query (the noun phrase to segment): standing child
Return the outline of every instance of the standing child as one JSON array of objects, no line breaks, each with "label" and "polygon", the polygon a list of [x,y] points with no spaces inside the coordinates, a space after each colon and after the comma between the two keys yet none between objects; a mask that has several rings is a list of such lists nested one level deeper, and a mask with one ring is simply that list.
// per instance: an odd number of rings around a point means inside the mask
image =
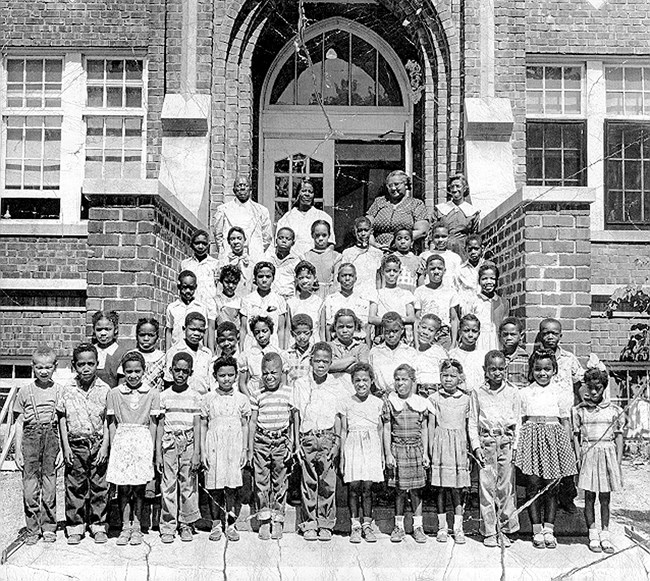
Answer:
[{"label": "standing child", "polygon": [[369,348],[364,341],[355,337],[355,332],[360,328],[361,324],[355,313],[350,309],[344,309],[337,311],[334,317],[333,328],[333,338],[330,344],[332,348],[333,358],[330,373],[336,377],[340,378],[346,383],[350,384],[350,378],[349,373],[354,365],[358,363],[368,363]]},{"label": "standing child", "polygon": [[291,322],[291,334],[294,340],[293,346],[283,352],[282,357],[286,364],[287,370],[287,382],[292,388],[298,378],[307,376],[310,371],[310,346],[312,345],[313,331],[313,323],[310,316],[301,312],[292,317]]},{"label": "standing child", "polygon": [[383,257],[383,252],[379,249],[369,243],[373,232],[372,224],[369,218],[364,215],[355,219],[354,225],[355,245],[343,251],[341,259],[342,264],[350,263],[355,267],[359,280],[357,291],[364,295],[371,295],[376,291],[379,286],[379,271]]},{"label": "standing child", "polygon": [[325,297],[321,318],[321,327],[325,329],[326,340],[330,341],[332,337],[332,326],[335,314],[341,309],[346,308],[352,310],[357,316],[361,323],[360,328],[355,333],[356,337],[365,341],[370,345],[371,334],[368,328],[368,322],[370,303],[369,295],[364,295],[355,290],[357,275],[355,267],[351,264],[342,264],[339,269],[337,278],[340,286],[340,290]]},{"label": "standing child", "polygon": [[418,543],[426,543],[427,538],[423,530],[422,511],[422,489],[425,485],[426,470],[430,465],[427,421],[429,413],[429,405],[426,399],[415,394],[415,370],[407,364],[401,364],[394,372],[394,389],[385,400],[383,412],[383,442],[386,467],[389,473],[388,485],[396,488],[395,507],[395,526],[390,536],[391,542],[400,542],[405,538],[404,517],[406,499],[409,492],[413,513],[413,538]]},{"label": "standing child", "polygon": [[161,418],[158,425],[156,443],[157,468],[162,477],[161,483],[162,499],[160,522],[161,542],[167,544],[173,541],[178,528],[181,541],[186,542],[193,540],[192,524],[200,518],[197,473],[200,466],[200,419],[202,399],[198,392],[190,388],[188,382],[193,370],[193,358],[187,352],[178,352],[173,356],[170,369],[173,380],[172,386],[163,391],[160,396]]},{"label": "standing child", "polygon": [[265,252],[265,259],[274,265],[276,270],[275,277],[272,287],[274,291],[287,300],[295,295],[295,278],[294,271],[297,265],[301,260],[292,250],[295,240],[295,233],[291,228],[283,227],[278,229],[275,241],[275,250],[271,247]]},{"label": "standing child", "polygon": [[[363,536],[368,543],[377,541],[372,525],[372,495],[371,488],[373,482],[383,482],[384,478],[382,462],[382,438],[383,434],[382,421],[383,401],[369,392],[374,378],[372,368],[366,363],[356,363],[350,371],[355,394],[343,400],[341,411],[341,470],[344,482],[349,484],[348,496],[351,516],[350,543],[360,543]],[[361,521],[360,502],[363,514],[363,525]]]},{"label": "standing child", "polygon": [[523,338],[524,326],[521,320],[515,317],[506,317],[499,326],[499,335],[501,350],[504,354],[506,363],[505,376],[505,380],[518,388],[522,388],[528,386],[528,366],[529,356],[525,349],[521,344]]},{"label": "standing child", "polygon": [[397,286],[412,293],[418,285],[418,272],[420,265],[420,258],[412,252],[413,244],[413,237],[411,228],[403,228],[396,231],[394,237],[393,244],[395,255],[401,260],[401,270],[397,282]]},{"label": "standing child", "polygon": [[496,547],[502,542],[505,548],[512,544],[506,534],[513,533],[519,530],[519,521],[516,508],[515,472],[512,464],[521,421],[521,408],[518,388],[506,380],[506,361],[502,352],[494,350],[487,353],[485,360],[485,381],[481,387],[470,394],[469,435],[472,449],[479,465],[479,497],[481,520],[480,531],[484,538],[483,542],[486,547]]},{"label": "standing child", "polygon": [[117,386],[120,376],[119,369],[121,360],[127,350],[117,344],[119,324],[119,316],[117,312],[113,311],[96,311],[92,317],[93,340],[98,352],[98,359],[97,376],[111,388]]},{"label": "standing child", "polygon": [[449,228],[441,222],[437,222],[432,228],[429,249],[423,252],[420,256],[420,265],[419,272],[421,285],[425,280],[426,276],[426,264],[430,256],[434,254],[442,257],[445,262],[446,268],[442,282],[445,287],[451,288],[455,288],[455,281],[461,265],[461,258],[455,251],[448,249],[449,235]]},{"label": "standing child", "polygon": [[266,353],[262,361],[262,383],[260,388],[251,398],[252,415],[250,425],[248,458],[254,469],[258,513],[257,517],[260,523],[258,536],[261,540],[282,539],[288,483],[288,466],[298,441],[298,434],[291,434],[291,426],[294,413],[293,390],[290,386],[282,383],[282,359],[278,353]]},{"label": "standing child", "polygon": [[331,234],[331,225],[325,220],[316,220],[312,225],[311,230],[312,238],[314,241],[314,248],[308,251],[304,255],[304,259],[314,265],[316,269],[318,284],[318,293],[321,298],[324,298],[331,293],[333,289],[336,272],[341,262],[341,254],[335,251],[333,245],[329,242]]},{"label": "standing child", "polygon": [[59,436],[56,418],[56,409],[62,387],[51,379],[57,367],[57,358],[55,352],[48,347],[41,347],[32,354],[32,366],[34,381],[21,387],[14,403],[13,412],[16,417],[15,448],[15,459],[17,467],[22,471],[23,493],[26,528],[26,544],[31,545],[35,544],[42,534],[44,542],[51,543],[56,542],[56,472],[63,462],[59,444]]},{"label": "standing child", "polygon": [[209,235],[207,231],[199,229],[194,231],[191,238],[190,245],[194,255],[181,261],[180,270],[183,271],[188,270],[194,273],[197,279],[196,299],[204,305],[213,304],[217,293],[217,288],[216,284],[219,272],[219,262],[209,254]]},{"label": "standing child", "polygon": [[97,377],[98,350],[91,344],[83,343],[74,348],[72,356],[72,368],[77,375],[63,387],[57,408],[63,454],[65,462],[66,522],[68,544],[75,545],[81,542],[87,525],[96,543],[100,544],[108,542],[106,533],[109,489],[106,479],[107,462],[109,449],[109,436],[106,415],[107,398],[111,388]]},{"label": "standing child", "polygon": [[481,291],[470,297],[466,296],[466,300],[460,304],[461,315],[472,314],[477,316],[481,324],[481,333],[476,347],[485,351],[498,350],[500,346],[498,329],[504,318],[508,315],[509,307],[508,301],[496,292],[499,275],[499,271],[496,265],[490,262],[484,262],[479,269],[479,283]]},{"label": "standing child", "polygon": [[256,285],[256,289],[242,299],[241,349],[246,349],[254,344],[254,338],[247,333],[249,324],[253,317],[258,316],[269,317],[273,323],[273,328],[270,342],[277,347],[285,348],[286,306],[286,300],[271,288],[276,274],[275,266],[268,261],[261,261],[254,265],[253,275]]},{"label": "standing child", "polygon": [[179,293],[179,298],[167,306],[166,316],[165,348],[167,352],[174,344],[183,339],[183,324],[187,315],[193,312],[197,312],[203,315],[208,323],[207,332],[206,347],[212,351],[214,350],[214,332],[216,316],[216,305],[214,301],[208,305],[202,303],[195,298],[197,286],[197,277],[193,272],[185,270],[179,274],[177,286]]},{"label": "standing child", "polygon": [[287,301],[288,316],[288,320],[292,321],[293,317],[298,314],[306,314],[311,318],[313,326],[313,340],[324,340],[324,333],[320,326],[321,312],[323,305],[323,299],[319,294],[314,292],[314,286],[316,283],[316,269],[314,265],[307,261],[303,260],[298,263],[295,268],[295,281],[297,293]]},{"label": "standing child", "polygon": [[191,312],[185,317],[185,323],[183,327],[184,338],[172,346],[166,353],[164,383],[169,386],[174,382],[170,371],[173,358],[176,353],[183,352],[190,354],[193,359],[193,372],[188,381],[190,387],[202,395],[208,392],[210,387],[210,367],[212,359],[212,351],[201,344],[206,331],[206,319],[201,313]]},{"label": "standing child", "polygon": [[530,385],[520,391],[523,424],[521,428],[515,463],[527,479],[527,496],[530,502],[529,515],[533,530],[533,546],[540,549],[547,548],[556,548],[557,542],[554,533],[554,525],[558,502],[556,486],[552,486],[538,497],[539,493],[556,480],[576,474],[576,461],[570,440],[569,416],[573,397],[552,380],[557,373],[557,362],[552,351],[540,349],[531,354],[529,369]]},{"label": "standing child", "polygon": [[[404,269],[400,258],[392,253],[383,258],[381,270],[383,282],[383,287],[376,291],[376,296],[372,297],[369,312],[369,323],[380,328],[382,316],[388,312],[398,312],[405,324],[406,335],[405,339],[408,344],[413,344],[413,324],[415,320],[415,299],[413,292],[398,285],[399,278]],[[381,330],[376,328],[377,334]]]},{"label": "standing child", "polygon": [[237,358],[238,354],[239,336],[239,332],[237,327],[234,323],[226,321],[222,323],[217,327],[216,334],[216,354],[215,359],[221,357],[233,357]]},{"label": "standing child", "polygon": [[261,375],[262,359],[265,354],[271,352],[280,352],[279,348],[271,343],[271,338],[274,327],[272,318],[258,315],[253,317],[250,321],[250,329],[255,342],[246,349],[241,351],[238,357],[239,379],[239,388],[242,393],[249,396],[259,390]]},{"label": "standing child", "polygon": [[382,334],[384,339],[383,343],[373,346],[369,353],[369,363],[372,367],[375,374],[375,386],[378,394],[382,396],[393,390],[395,369],[402,364],[413,363],[417,356],[415,349],[403,343],[404,333],[404,322],[397,312],[388,312],[381,319]]},{"label": "standing child", "polygon": [[232,226],[228,232],[227,237],[227,241],[230,247],[230,252],[226,253],[218,258],[219,267],[222,269],[228,265],[239,268],[241,274],[241,288],[242,296],[244,296],[252,291],[254,282],[253,269],[255,263],[250,257],[248,251],[246,234],[242,228],[238,226]]},{"label": "standing child", "polygon": [[140,545],[143,541],[141,528],[142,512],[146,484],[154,477],[154,443],[156,438],[157,420],[160,413],[160,393],[142,382],[145,369],[144,357],[139,352],[133,351],[125,355],[122,361],[122,367],[125,377],[125,383],[113,388],[108,396],[106,414],[109,420],[110,454],[106,478],[108,482],[116,485],[122,520],[122,530],[117,540],[117,545]]},{"label": "standing child", "polygon": [[[608,383],[608,374],[600,362],[596,360],[593,367],[588,367],[584,377],[583,402],[574,408],[572,412],[575,450],[579,460],[578,488],[585,491],[585,503],[584,512],[589,535],[589,548],[595,552],[614,553],[615,549],[611,542],[609,531],[611,493],[622,489],[621,463],[623,451],[623,431],[625,423],[624,412],[617,406],[604,400],[603,396]],[[596,527],[595,508],[596,496],[600,503],[601,531]],[[598,368],[599,363],[602,369]]]},{"label": "standing child", "polygon": [[242,470],[248,458],[248,428],[251,411],[248,397],[235,389],[237,378],[237,361],[230,356],[215,360],[213,369],[218,388],[204,397],[202,411],[201,448],[202,462],[207,471],[205,477],[205,484],[211,496],[211,513],[213,521],[209,540],[220,541],[224,523],[226,527],[226,536],[229,541],[238,541],[240,537],[235,525],[241,506],[239,491],[243,483]]},{"label": "standing child", "polygon": [[460,388],[468,393],[478,388],[484,381],[484,372],[483,368],[486,351],[478,348],[477,344],[481,331],[481,324],[477,317],[471,313],[461,318],[459,326],[459,345],[449,351],[449,357],[460,362],[464,371],[464,387]]},{"label": "standing child", "polygon": [[145,374],[143,378],[143,383],[149,384],[153,389],[163,390],[163,381],[165,361],[165,353],[156,346],[159,339],[159,333],[160,327],[158,321],[153,318],[140,318],[136,325],[136,345],[137,351],[141,353],[145,360]]},{"label": "standing child", "polygon": [[467,424],[469,409],[469,396],[458,389],[463,379],[463,369],[461,364],[452,358],[442,362],[440,370],[441,376],[441,389],[429,396],[433,411],[429,423],[431,434],[430,446],[431,450],[432,485],[437,488],[438,529],[436,539],[440,542],[448,542],[448,527],[446,511],[446,502],[447,490],[451,495],[454,512],[453,532],[455,544],[464,544],[466,541],[463,529],[463,518],[464,508],[463,489],[470,486],[469,462],[467,452]]},{"label": "standing child", "polygon": [[294,388],[295,405],[298,412],[297,423],[299,438],[299,446],[298,451],[302,466],[301,479],[301,493],[303,510],[307,520],[300,525],[306,541],[330,541],[336,518],[336,473],[335,460],[340,449],[340,406],[347,393],[341,381],[328,373],[332,362],[332,350],[328,343],[320,342],[313,346],[311,362],[312,370],[309,376],[296,380]]},{"label": "standing child", "polygon": [[483,261],[484,248],[481,237],[477,234],[471,234],[466,238],[465,251],[467,258],[460,266],[455,278],[455,286],[457,291],[461,297],[470,296],[480,293],[479,276],[478,268],[482,265]]},{"label": "standing child", "polygon": [[246,294],[242,286],[238,286],[242,278],[242,271],[236,266],[226,265],[220,270],[219,277],[219,281],[221,285],[221,292],[217,292],[215,303],[216,309],[216,324],[218,325],[224,322],[231,322],[239,325],[241,318],[241,311],[242,295]]},{"label": "standing child", "polygon": [[446,272],[445,259],[437,254],[431,254],[426,261],[426,271],[429,281],[426,285],[420,286],[414,292],[416,317],[418,321],[423,315],[434,314],[439,317],[443,325],[443,330],[438,339],[441,344],[446,350],[456,344],[458,319],[456,307],[459,303],[458,296],[454,289],[443,285],[443,278]]},{"label": "standing child", "polygon": [[417,327],[416,356],[414,361],[417,382],[418,394],[427,397],[439,389],[440,385],[440,363],[449,357],[447,353],[435,340],[442,325],[440,318],[434,314],[426,314],[420,319]]}]

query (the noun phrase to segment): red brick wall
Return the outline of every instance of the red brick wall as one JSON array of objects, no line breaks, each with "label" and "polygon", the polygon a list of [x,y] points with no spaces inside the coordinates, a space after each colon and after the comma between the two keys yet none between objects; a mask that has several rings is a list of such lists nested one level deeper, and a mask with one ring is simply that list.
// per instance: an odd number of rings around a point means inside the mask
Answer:
[{"label": "red brick wall", "polygon": [[189,241],[193,226],[156,196],[93,196],[91,202],[88,242],[91,254],[88,260],[87,323],[95,310],[116,310],[120,315],[120,336],[128,346],[134,344],[135,325],[139,317],[156,317],[164,327],[164,314],[167,305],[177,298],[176,282],[181,260],[190,254]]},{"label": "red brick wall", "polygon": [[593,8],[586,0],[572,2],[565,0],[527,0],[526,34],[526,48],[528,53],[585,54],[647,54],[650,34],[650,4],[644,0],[607,0],[600,9]]}]

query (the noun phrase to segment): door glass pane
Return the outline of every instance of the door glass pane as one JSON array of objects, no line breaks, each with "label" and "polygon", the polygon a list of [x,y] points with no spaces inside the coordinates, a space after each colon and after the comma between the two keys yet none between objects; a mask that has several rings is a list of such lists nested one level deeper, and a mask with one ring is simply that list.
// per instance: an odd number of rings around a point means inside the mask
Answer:
[{"label": "door glass pane", "polygon": [[322,174],[323,172],[323,163],[315,159],[311,158],[310,159],[309,170],[311,174]]},{"label": "door glass pane", "polygon": [[290,177],[275,177],[275,198],[289,198],[289,183]]},{"label": "door glass pane", "polygon": [[285,158],[275,162],[274,167],[274,173],[289,173],[290,169],[290,165],[289,164],[290,160],[289,158]]}]

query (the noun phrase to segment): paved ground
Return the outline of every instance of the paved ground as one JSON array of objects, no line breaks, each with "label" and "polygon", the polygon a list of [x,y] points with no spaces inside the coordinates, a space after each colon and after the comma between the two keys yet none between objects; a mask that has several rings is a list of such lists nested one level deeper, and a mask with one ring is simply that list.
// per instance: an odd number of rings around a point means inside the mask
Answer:
[{"label": "paved ground", "polygon": [[[400,545],[393,545],[384,534],[375,545],[350,545],[347,536],[336,535],[331,543],[308,543],[296,534],[286,534],[281,542],[260,542],[253,532],[244,532],[238,543],[208,542],[206,533],[197,534],[193,542],[183,544],[178,540],[172,545],[161,545],[157,533],[146,535],[146,544],[139,547],[116,547],[112,538],[107,545],[97,546],[88,538],[76,547],[68,547],[61,532],[57,544],[19,548],[0,569],[0,581],[121,580],[131,581],[240,580],[281,581],[294,580],[397,581],[403,579],[417,581],[450,580],[560,580],[637,581],[650,579],[650,554],[626,538],[620,523],[613,525],[613,540],[618,552],[610,558],[588,552],[585,537],[561,537],[557,550],[537,550],[532,548],[528,535],[517,540],[505,553],[502,569],[500,550],[483,548],[479,537],[469,537],[467,545],[439,544],[431,537],[427,545],[416,545],[410,538]],[[625,468],[627,492],[614,498],[614,512],[623,523],[638,525],[642,529],[650,525],[650,469],[647,464],[637,465],[627,462]],[[1,474],[0,479],[0,539],[2,549],[15,537],[22,522],[19,482],[16,474]]]}]

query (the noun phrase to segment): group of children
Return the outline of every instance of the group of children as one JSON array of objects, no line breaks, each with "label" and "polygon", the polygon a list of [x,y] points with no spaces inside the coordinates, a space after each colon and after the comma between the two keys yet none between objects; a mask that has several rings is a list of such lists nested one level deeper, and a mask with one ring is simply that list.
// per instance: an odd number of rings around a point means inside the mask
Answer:
[{"label": "group of children", "polygon": [[[251,265],[245,251],[246,233],[234,226],[227,236],[232,252],[218,259],[210,257],[208,233],[198,230],[191,239],[194,256],[183,261],[178,279],[179,299],[167,306],[164,352],[157,348],[161,330],[155,318],[138,320],[135,350],[118,345],[118,314],[95,312],[92,341],[75,346],[72,356],[73,379],[65,386],[53,382],[58,356],[46,347],[33,355],[34,381],[20,389],[17,398],[16,462],[23,472],[27,543],[56,540],[55,477],[57,466],[65,465],[67,543],[79,544],[88,528],[97,543],[107,542],[107,514],[111,485],[115,486],[123,522],[116,544],[142,544],[142,501],[161,488],[161,542],[192,541],[200,514],[199,489],[208,491],[211,523],[210,540],[239,540],[236,523],[241,505],[242,470],[248,463],[254,472],[255,507],[260,539],[281,539],[291,471],[298,466],[303,517],[300,527],[305,540],[330,540],[336,520],[335,500],[338,474],[347,486],[351,521],[350,543],[377,541],[373,517],[373,483],[385,482],[395,489],[395,526],[389,538],[395,543],[404,540],[406,504],[413,513],[412,534],[415,542],[426,543],[422,512],[423,490],[428,486],[435,488],[439,543],[449,540],[448,500],[453,508],[453,540],[464,544],[463,515],[467,490],[476,483],[471,466],[477,466],[481,529],[486,547],[507,546],[519,526],[514,472],[520,471],[526,487],[535,548],[555,548],[554,524],[558,501],[569,508],[576,493],[572,481],[579,468],[578,486],[585,490],[585,512],[592,551],[614,551],[608,532],[610,493],[621,488],[623,412],[604,398],[608,373],[595,367],[584,372],[576,357],[560,347],[561,323],[554,319],[544,319],[531,357],[521,345],[524,327],[497,292],[499,272],[495,264],[484,260],[480,237],[468,237],[465,261],[446,248],[448,232],[444,225],[433,226],[431,249],[415,257],[409,229],[395,232],[394,252],[386,255],[372,244],[372,225],[366,217],[355,221],[356,245],[339,254],[329,245],[330,223],[317,220],[311,229],[315,247],[298,258],[291,251],[295,236],[291,228],[280,228],[268,259]],[[600,501],[602,530],[597,530],[594,514],[596,496]]]}]

